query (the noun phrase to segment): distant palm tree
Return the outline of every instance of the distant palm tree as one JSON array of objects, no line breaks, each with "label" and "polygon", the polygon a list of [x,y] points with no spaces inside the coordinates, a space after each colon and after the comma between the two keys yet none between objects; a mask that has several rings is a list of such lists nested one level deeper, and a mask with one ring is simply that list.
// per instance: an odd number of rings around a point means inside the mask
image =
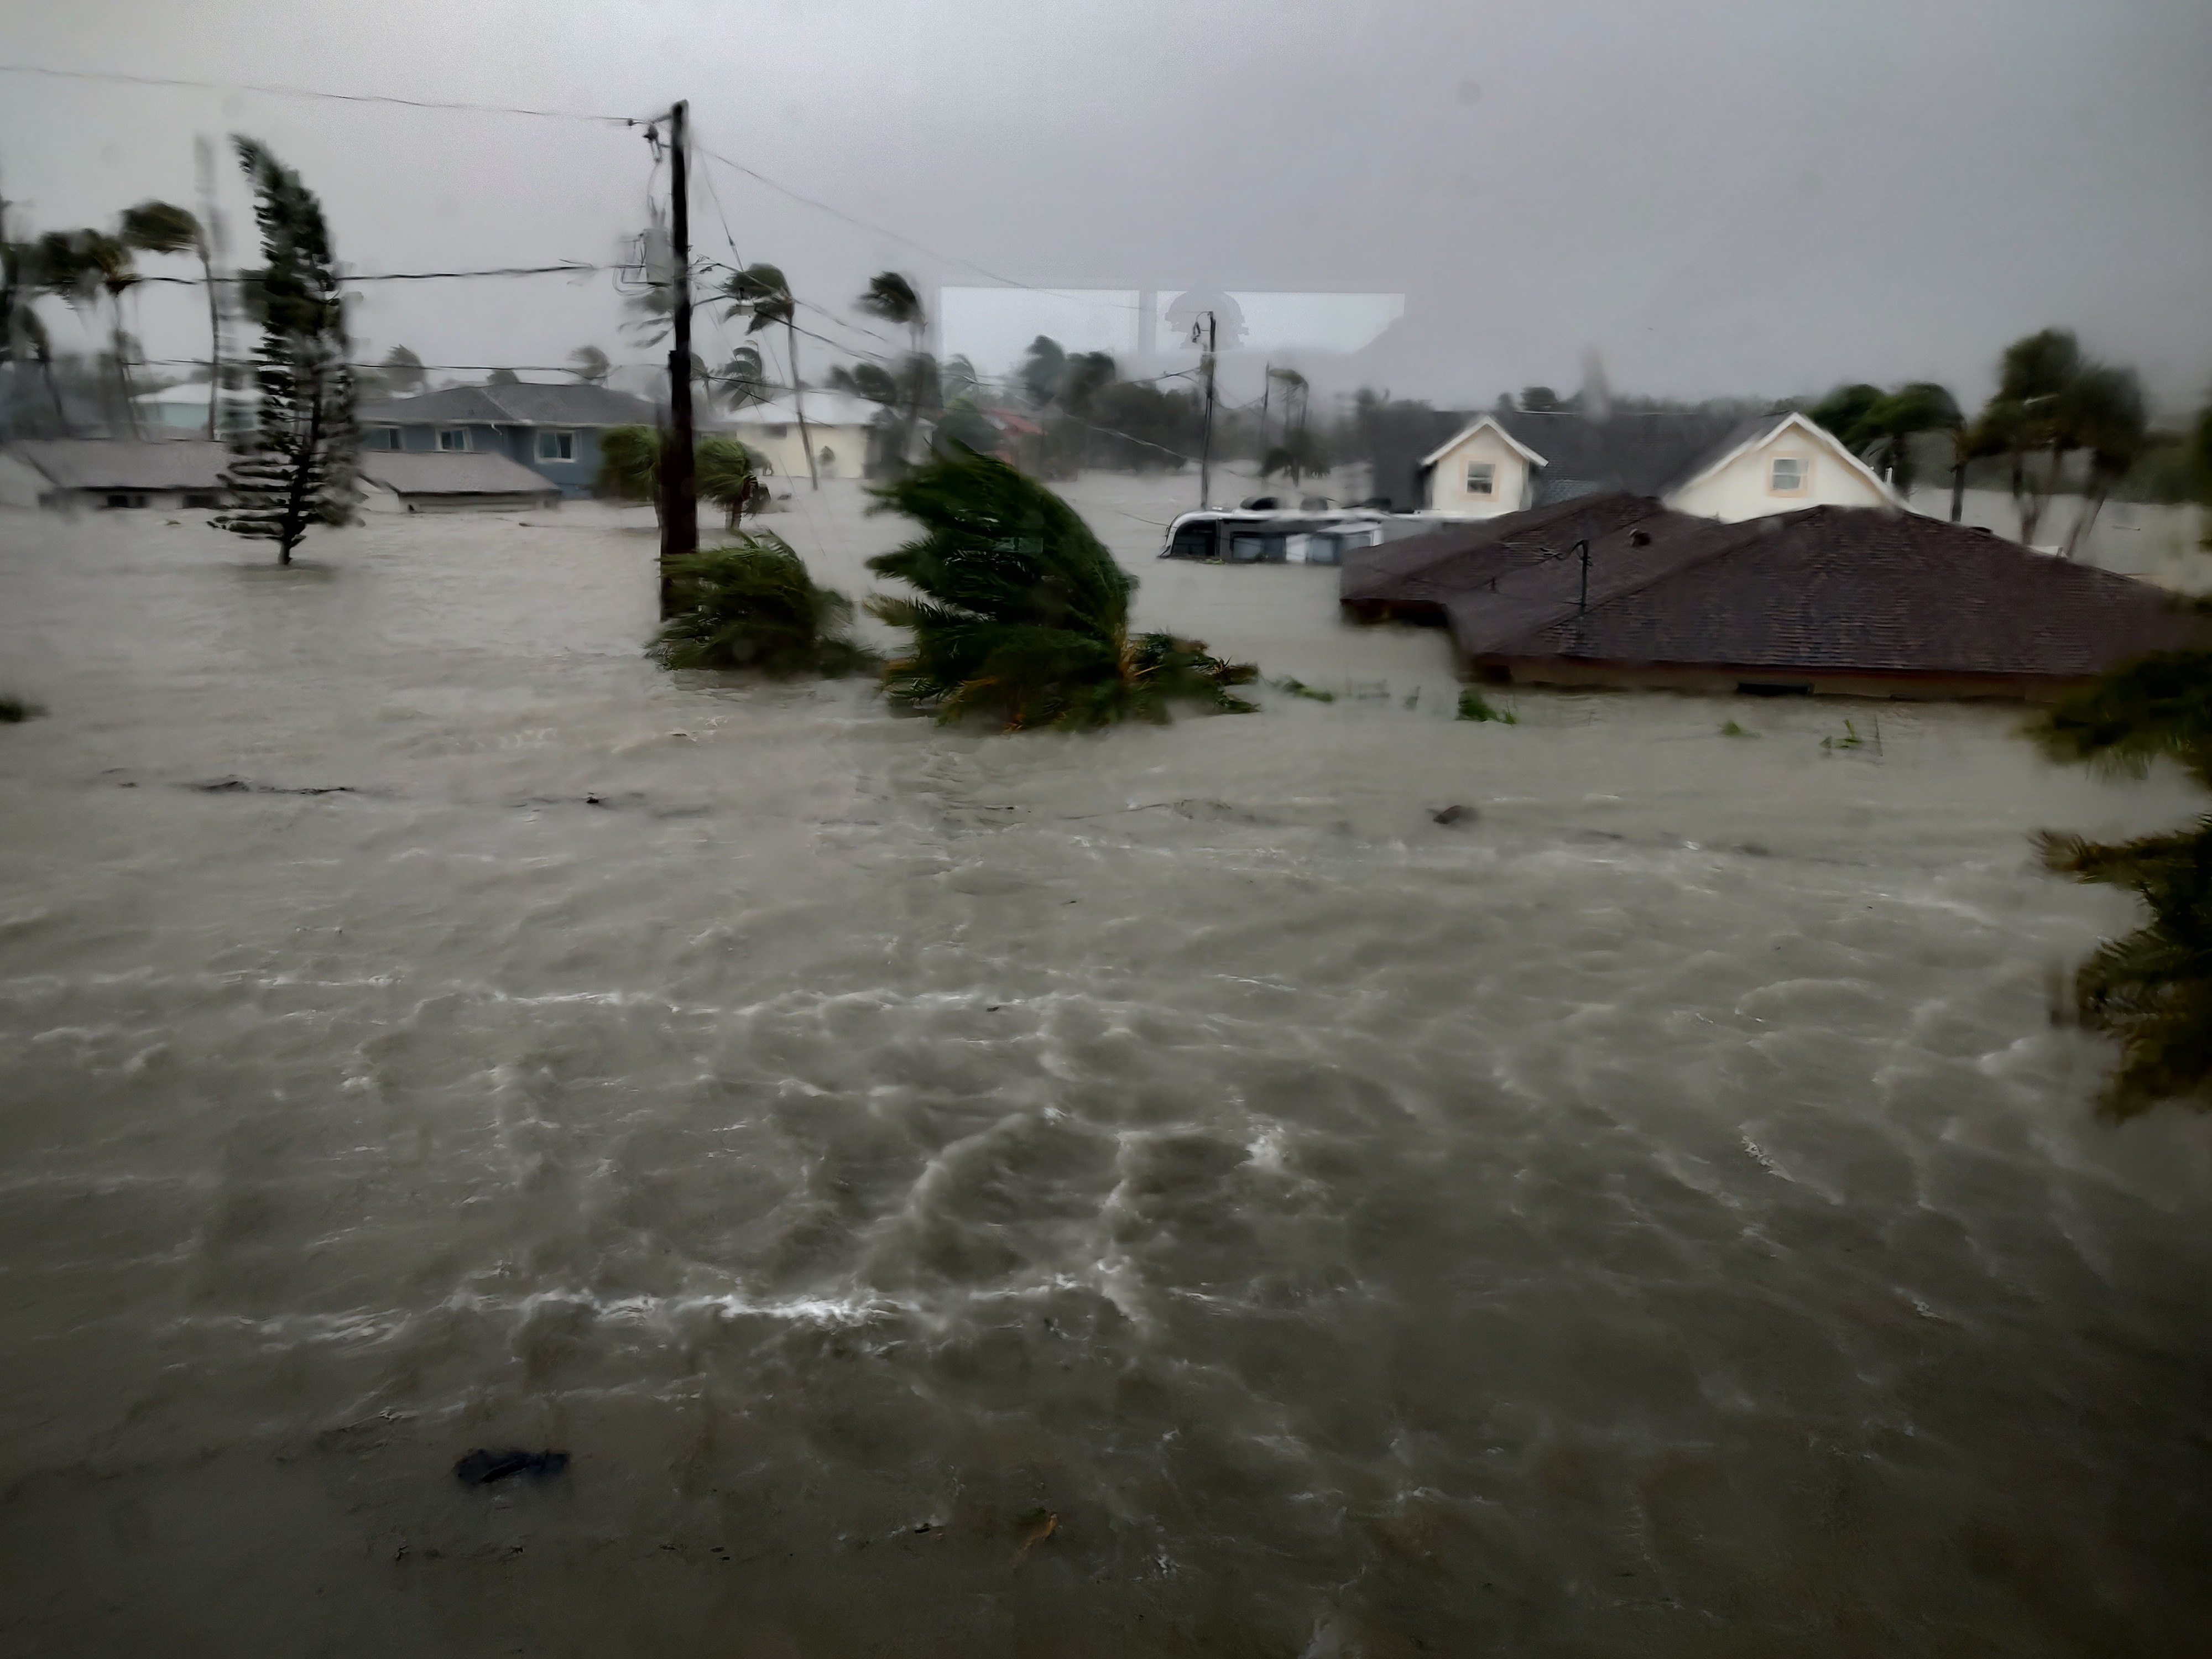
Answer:
[{"label": "distant palm tree", "polygon": [[796,302],[784,274],[773,264],[759,263],[730,273],[721,288],[728,306],[725,318],[748,317],[748,335],[779,323],[785,326],[792,386],[803,449],[806,450],[811,486],[818,490],[818,471],[804,410],[804,383],[797,356]]},{"label": "distant palm tree", "polygon": [[1923,433],[1955,430],[1964,425],[1960,412],[1948,389],[1933,382],[1913,382],[1882,397],[1867,413],[1863,430],[1869,441],[1868,459],[1883,473],[1900,496],[1909,495],[1915,480],[1916,465],[1912,441]]},{"label": "distant palm tree", "polygon": [[734,411],[769,399],[773,390],[760,349],[748,343],[733,349],[730,359],[713,380],[721,401]]},{"label": "distant palm tree", "polygon": [[1176,701],[1224,712],[1249,712],[1254,707],[1230,689],[1257,677],[1253,665],[1225,663],[1206,653],[1204,644],[1161,633],[1130,635],[1127,610],[1135,582],[1065,501],[1003,461],[971,453],[928,462],[875,490],[880,507],[915,520],[924,534],[869,563],[872,570],[909,583],[920,599],[878,595],[868,603],[872,615],[914,634],[910,647],[884,669],[885,694],[896,702],[932,707],[941,722],[985,713],[1010,730],[1039,726],[1085,729],[1130,718],[1164,720]]},{"label": "distant palm tree", "polygon": [[582,384],[604,385],[611,373],[611,363],[605,353],[595,345],[586,345],[570,352],[568,358],[573,376]]},{"label": "distant palm tree", "polygon": [[2072,442],[2089,454],[2089,465],[2085,498],[2063,547],[2065,556],[2075,557],[2114,483],[2125,475],[2145,448],[2148,425],[2144,398],[2138,379],[2132,370],[2102,365],[2090,365],[2076,376],[2060,398],[2060,417]]},{"label": "distant palm tree", "polygon": [[210,334],[210,392],[207,435],[210,441],[217,437],[222,386],[222,317],[218,289],[213,272],[213,256],[208,233],[196,215],[173,204],[149,199],[124,211],[119,222],[119,239],[126,247],[155,253],[192,253],[201,264],[207,297]]},{"label": "distant palm tree", "polygon": [[70,232],[47,232],[34,245],[34,258],[41,288],[80,311],[88,305],[96,312],[98,301],[105,296],[112,308],[110,356],[115,366],[125,418],[135,434],[137,431],[137,415],[131,397],[128,368],[128,345],[124,326],[121,296],[138,280],[127,247],[117,239],[98,231],[85,229]]},{"label": "distant palm tree", "polygon": [[884,321],[907,328],[909,339],[908,362],[902,377],[907,381],[907,406],[900,437],[899,464],[905,465],[913,455],[915,436],[925,400],[941,402],[941,387],[935,386],[935,365],[926,357],[922,343],[927,319],[922,302],[908,278],[896,270],[885,270],[872,278],[866,290],[854,301],[858,309]]},{"label": "distant palm tree", "polygon": [[[2020,520],[2020,541],[2033,545],[2043,514],[2059,483],[2066,454],[2077,447],[2061,417],[2060,401],[2086,365],[2072,331],[2051,327],[2019,339],[2007,348],[2001,360],[1998,389],[1983,415],[1991,437],[2002,437],[2010,462],[2010,483]],[[2028,456],[2042,451],[2048,456],[2039,473],[2027,467]]]},{"label": "distant palm tree", "polygon": [[404,345],[395,345],[387,351],[374,372],[386,393],[394,396],[417,395],[426,388],[428,377],[425,367],[417,355]]},{"label": "distant palm tree", "polygon": [[62,435],[71,434],[65,407],[54,379],[51,339],[33,303],[38,294],[48,291],[41,276],[37,244],[15,242],[7,237],[4,223],[0,223],[0,359],[19,367],[26,351],[38,365]]}]

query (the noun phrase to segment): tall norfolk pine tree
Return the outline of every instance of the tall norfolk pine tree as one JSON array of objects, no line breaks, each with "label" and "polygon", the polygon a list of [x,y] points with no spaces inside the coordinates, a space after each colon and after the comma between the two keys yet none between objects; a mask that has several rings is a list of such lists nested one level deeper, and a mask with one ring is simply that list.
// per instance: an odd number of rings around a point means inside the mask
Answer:
[{"label": "tall norfolk pine tree", "polygon": [[254,373],[258,392],[258,418],[236,442],[226,480],[237,502],[217,523],[238,534],[277,542],[280,562],[287,564],[311,525],[349,522],[356,496],[355,395],[338,278],[320,204],[294,173],[255,140],[234,135],[237,156],[253,185],[264,262],[243,284],[247,307],[264,325]]}]

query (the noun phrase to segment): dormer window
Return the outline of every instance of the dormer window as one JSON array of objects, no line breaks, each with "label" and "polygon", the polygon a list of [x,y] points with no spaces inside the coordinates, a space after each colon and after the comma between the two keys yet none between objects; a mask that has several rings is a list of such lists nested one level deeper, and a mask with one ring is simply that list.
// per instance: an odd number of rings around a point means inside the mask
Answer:
[{"label": "dormer window", "polygon": [[1802,493],[1806,485],[1806,463],[1802,458],[1792,456],[1777,456],[1771,459],[1770,493],[1778,495],[1793,495]]},{"label": "dormer window", "polygon": [[1495,495],[1495,465],[1481,462],[1469,462],[1467,468],[1466,484],[1468,495],[1486,498]]}]

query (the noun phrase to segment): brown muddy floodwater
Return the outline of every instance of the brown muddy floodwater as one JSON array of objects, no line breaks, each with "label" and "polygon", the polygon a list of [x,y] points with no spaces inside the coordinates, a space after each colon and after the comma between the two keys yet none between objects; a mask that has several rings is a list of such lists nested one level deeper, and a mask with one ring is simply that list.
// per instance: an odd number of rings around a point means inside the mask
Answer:
[{"label": "brown muddy floodwater", "polygon": [[[2211,1125],[2178,1111],[2113,1129],[2090,1112],[2106,1049],[2051,1019],[2053,980],[2131,911],[2033,867],[2032,830],[2138,830],[2195,810],[2178,783],[2112,784],[2035,763],[2005,708],[1526,695],[1516,726],[1455,723],[1438,638],[1340,628],[1327,570],[1164,568],[1146,558],[1176,489],[1098,478],[1072,493],[1145,580],[1144,609],[1340,696],[1079,740],[948,732],[888,714],[862,684],[751,686],[649,666],[652,537],[637,515],[574,507],[538,520],[387,518],[315,540],[293,571],[191,516],[0,514],[0,682],[52,711],[0,733],[0,1650],[9,1655],[1794,1656],[2186,1654],[2212,1629]],[[897,535],[841,487],[777,521],[834,580]],[[569,1453],[564,1474],[465,1488],[455,1460],[506,1445]]]}]

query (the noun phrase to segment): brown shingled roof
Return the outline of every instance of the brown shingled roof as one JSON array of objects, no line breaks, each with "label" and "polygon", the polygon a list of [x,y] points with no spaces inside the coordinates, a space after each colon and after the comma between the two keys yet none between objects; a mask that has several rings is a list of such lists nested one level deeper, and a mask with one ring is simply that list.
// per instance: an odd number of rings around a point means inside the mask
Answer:
[{"label": "brown shingled roof", "polygon": [[[1897,678],[2050,683],[2085,678],[2143,653],[2202,641],[2208,623],[2148,583],[2036,552],[1981,532],[1903,512],[1827,507],[1731,526],[1673,513],[1648,500],[1614,495],[1487,520],[1444,546],[1442,534],[1386,545],[1347,564],[1340,587],[1345,605],[1360,616],[1442,617],[1469,662],[1523,669],[1542,665],[1723,671],[1834,679]],[[1581,564],[1571,544],[1587,537],[1591,548],[1588,610],[1579,610]],[[1407,557],[1429,542],[1428,557]]]}]

